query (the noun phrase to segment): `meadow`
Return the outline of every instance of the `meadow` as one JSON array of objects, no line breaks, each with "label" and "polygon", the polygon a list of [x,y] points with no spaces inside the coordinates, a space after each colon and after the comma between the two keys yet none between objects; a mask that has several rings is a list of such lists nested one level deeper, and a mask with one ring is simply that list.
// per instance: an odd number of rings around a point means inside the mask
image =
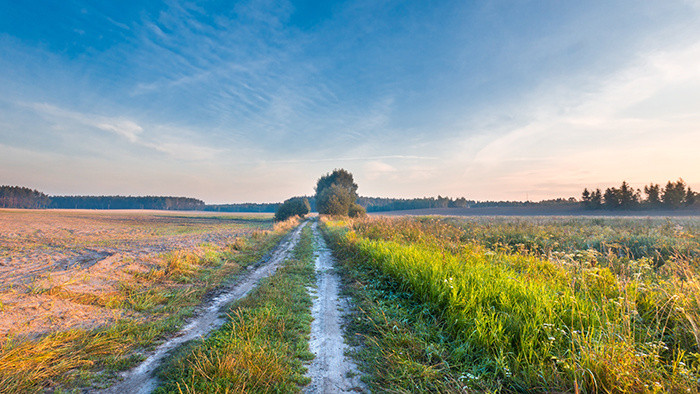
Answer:
[{"label": "meadow", "polygon": [[116,372],[132,366],[143,358],[143,352],[175,331],[212,290],[234,279],[241,270],[258,260],[277,243],[288,230],[297,224],[292,221],[273,226],[272,215],[179,213],[151,211],[69,211],[0,210],[0,385],[4,392],[24,392],[56,388],[97,387],[109,385]]},{"label": "meadow", "polygon": [[356,354],[373,390],[397,392],[431,391],[444,392],[479,391],[538,392],[698,392],[700,372],[700,282],[697,275],[700,264],[700,219],[560,218],[375,218],[347,221],[325,220],[325,233],[341,263],[347,287],[355,303],[355,318],[348,323],[348,335],[361,345]]}]

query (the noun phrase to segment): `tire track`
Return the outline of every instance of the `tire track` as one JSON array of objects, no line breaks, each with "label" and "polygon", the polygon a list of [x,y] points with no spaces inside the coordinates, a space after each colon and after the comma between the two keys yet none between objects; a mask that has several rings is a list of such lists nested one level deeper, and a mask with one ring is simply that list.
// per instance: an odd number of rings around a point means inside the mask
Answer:
[{"label": "tire track", "polygon": [[311,378],[311,383],[305,388],[304,393],[332,393],[367,392],[366,386],[361,382],[359,372],[354,362],[344,354],[348,347],[344,340],[342,324],[348,309],[348,300],[340,297],[340,279],[334,271],[335,260],[325,241],[319,232],[317,222],[313,222],[312,227],[317,246],[316,267],[317,282],[316,297],[313,302],[310,347],[311,352],[315,355],[315,359],[311,362],[307,375]]},{"label": "tire track", "polygon": [[284,240],[278,245],[268,260],[254,268],[250,273],[225,290],[205,305],[202,312],[194,318],[172,338],[163,343],[144,361],[136,367],[126,372],[122,381],[101,392],[107,394],[116,394],[133,393],[144,394],[149,393],[157,387],[157,380],[152,372],[159,366],[172,350],[191,340],[199,338],[222,326],[225,321],[220,315],[221,309],[231,302],[245,297],[250,291],[256,287],[260,280],[273,274],[281,262],[287,259],[299,240],[302,228],[306,225],[306,221],[299,226]]}]

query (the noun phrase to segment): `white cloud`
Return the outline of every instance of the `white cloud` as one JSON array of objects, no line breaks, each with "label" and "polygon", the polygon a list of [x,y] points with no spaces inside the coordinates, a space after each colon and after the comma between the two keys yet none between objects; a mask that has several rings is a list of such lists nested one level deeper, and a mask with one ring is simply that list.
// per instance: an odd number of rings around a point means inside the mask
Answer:
[{"label": "white cloud", "polygon": [[100,129],[114,132],[126,138],[131,142],[138,142],[138,136],[143,130],[143,128],[134,122],[129,120],[119,118],[115,119],[102,118],[91,124]]}]

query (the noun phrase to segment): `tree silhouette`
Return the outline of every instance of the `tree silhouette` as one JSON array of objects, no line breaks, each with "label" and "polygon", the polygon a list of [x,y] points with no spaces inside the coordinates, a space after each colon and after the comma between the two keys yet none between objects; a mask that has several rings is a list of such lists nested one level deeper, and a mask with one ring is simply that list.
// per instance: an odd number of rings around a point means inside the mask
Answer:
[{"label": "tree silhouette", "polygon": [[677,180],[679,181],[673,182],[669,181],[664,189],[662,197],[664,205],[669,208],[679,208],[683,203],[686,198],[686,194],[685,183],[682,179]]},{"label": "tree silhouette", "polygon": [[647,196],[645,201],[649,206],[654,207],[661,205],[660,189],[660,185],[651,183],[649,185],[644,187],[644,192]]}]

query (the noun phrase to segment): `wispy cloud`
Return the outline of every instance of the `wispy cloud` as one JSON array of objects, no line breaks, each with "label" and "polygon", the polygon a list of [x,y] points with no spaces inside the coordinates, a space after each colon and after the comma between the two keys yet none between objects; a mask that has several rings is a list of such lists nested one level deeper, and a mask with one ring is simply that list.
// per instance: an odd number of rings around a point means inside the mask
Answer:
[{"label": "wispy cloud", "polygon": [[151,135],[139,124],[132,120],[122,117],[113,117],[89,114],[64,109],[45,103],[23,103],[22,105],[32,109],[44,116],[49,117],[59,123],[63,120],[70,120],[80,124],[116,134],[133,144],[167,154],[175,158],[190,160],[211,160],[225,150],[220,148],[204,146],[188,141],[186,136],[193,133],[168,126],[158,125],[149,127]]},{"label": "wispy cloud", "polygon": [[91,114],[86,114],[74,111],[67,110],[45,103],[22,103],[20,104],[33,109],[39,113],[56,118],[68,119],[106,131],[112,132],[125,138],[132,143],[140,143],[139,135],[143,132],[143,128],[133,121],[122,117],[108,117]]}]

